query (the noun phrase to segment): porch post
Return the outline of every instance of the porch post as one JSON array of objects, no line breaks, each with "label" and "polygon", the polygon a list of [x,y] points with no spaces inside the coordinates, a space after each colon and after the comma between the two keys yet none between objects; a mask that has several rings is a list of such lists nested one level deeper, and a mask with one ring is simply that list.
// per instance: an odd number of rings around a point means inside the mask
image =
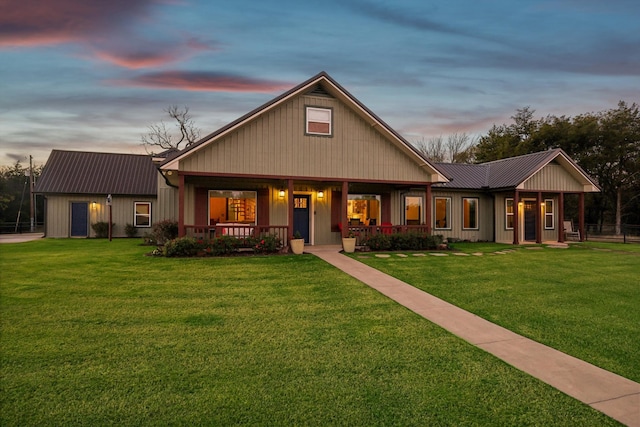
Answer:
[{"label": "porch post", "polygon": [[519,216],[519,191],[515,189],[514,196],[514,204],[513,208],[514,212],[513,223],[513,244],[518,246],[519,242],[519,220],[518,222]]},{"label": "porch post", "polygon": [[427,233],[431,233],[432,227],[431,229],[432,219],[432,201],[431,203],[432,196],[432,192],[431,183],[428,183],[426,189],[426,200],[425,219],[427,227]]},{"label": "porch post", "polygon": [[185,211],[184,213],[185,205],[185,177],[182,172],[179,172],[179,201],[178,224],[178,233],[180,237],[184,237],[186,234],[184,219],[185,221]]},{"label": "porch post", "polygon": [[539,190],[537,193],[537,201],[536,224],[536,243],[542,243],[542,226],[543,222],[542,215],[542,194]]},{"label": "porch post", "polygon": [[295,231],[294,229],[294,183],[293,179],[288,179],[287,184],[288,182],[288,191],[287,195],[288,199],[288,237],[289,241],[292,239]]},{"label": "porch post", "polygon": [[559,195],[558,208],[558,220],[557,218],[558,226],[557,224],[558,230],[558,242],[563,243],[564,241],[564,193],[560,191]]},{"label": "porch post", "polygon": [[343,180],[342,185],[342,200],[341,221],[343,225],[342,228],[342,238],[347,236],[349,224],[347,215],[348,195],[348,182]]},{"label": "porch post", "polygon": [[584,241],[585,232],[584,227],[585,229],[584,206],[584,192],[580,192],[582,193],[579,193],[579,224],[580,242]]}]

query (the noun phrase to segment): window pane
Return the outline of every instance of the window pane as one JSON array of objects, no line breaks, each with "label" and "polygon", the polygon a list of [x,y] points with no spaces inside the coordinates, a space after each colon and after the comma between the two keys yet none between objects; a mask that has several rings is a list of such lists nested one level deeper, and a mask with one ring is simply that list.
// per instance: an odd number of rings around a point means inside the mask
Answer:
[{"label": "window pane", "polygon": [[463,228],[470,229],[477,229],[477,212],[478,199],[463,199]]},{"label": "window pane", "polygon": [[134,226],[139,227],[149,227],[151,224],[151,203],[145,202],[135,202],[134,205],[134,212],[135,210],[134,219]]},{"label": "window pane", "polygon": [[449,198],[435,198],[435,228],[444,229],[450,228],[449,220],[450,200]]},{"label": "window pane", "polygon": [[256,192],[250,191],[210,191],[209,196],[209,224],[214,225],[217,223],[233,222],[254,224],[256,220]]},{"label": "window pane", "polygon": [[512,199],[505,199],[506,212],[505,224],[505,228],[509,229],[513,229],[514,223],[514,200]]},{"label": "window pane", "polygon": [[405,215],[406,225],[420,225],[421,221],[422,203],[422,197],[408,196],[405,199]]},{"label": "window pane", "polygon": [[350,223],[354,223],[368,225],[380,225],[380,196],[376,195],[359,195],[351,194],[348,196],[347,207],[347,215]]}]

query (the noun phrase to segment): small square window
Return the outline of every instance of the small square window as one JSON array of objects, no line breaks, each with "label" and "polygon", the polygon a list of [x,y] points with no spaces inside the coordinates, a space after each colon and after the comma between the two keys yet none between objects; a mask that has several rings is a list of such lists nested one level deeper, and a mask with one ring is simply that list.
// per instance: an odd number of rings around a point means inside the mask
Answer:
[{"label": "small square window", "polygon": [[306,133],[313,135],[323,135],[328,136],[332,135],[332,110],[327,108],[307,107],[306,110]]},{"label": "small square window", "polygon": [[134,224],[137,227],[151,227],[151,202],[135,202],[134,205],[135,205]]}]

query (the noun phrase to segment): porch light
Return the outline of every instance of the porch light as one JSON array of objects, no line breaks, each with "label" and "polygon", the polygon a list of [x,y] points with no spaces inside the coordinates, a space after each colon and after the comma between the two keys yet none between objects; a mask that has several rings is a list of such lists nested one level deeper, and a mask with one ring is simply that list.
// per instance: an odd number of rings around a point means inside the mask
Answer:
[{"label": "porch light", "polygon": [[285,192],[282,188],[280,191],[279,189],[279,198],[282,198],[280,199],[284,198],[285,194]]},{"label": "porch light", "polygon": [[92,201],[91,205],[92,209],[94,209],[95,211],[96,207],[96,202],[94,201]]},{"label": "porch light", "polygon": [[318,190],[317,197],[319,199],[325,198],[324,197],[324,191],[320,190],[319,192]]}]

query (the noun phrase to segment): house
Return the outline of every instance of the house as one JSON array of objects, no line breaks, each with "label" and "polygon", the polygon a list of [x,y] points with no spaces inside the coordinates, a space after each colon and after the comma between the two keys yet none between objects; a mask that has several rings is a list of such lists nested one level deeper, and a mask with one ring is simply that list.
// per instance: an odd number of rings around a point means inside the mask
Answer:
[{"label": "house", "polygon": [[555,241],[563,242],[565,238],[564,223],[566,197],[578,197],[578,223],[580,236],[584,236],[584,193],[600,191],[596,182],[590,177],[561,149],[554,149],[475,165],[469,164],[437,164],[439,168],[452,179],[448,182],[433,185],[434,233],[450,238],[454,237],[474,241],[478,240],[508,243]]},{"label": "house", "polygon": [[[342,236],[353,230],[361,237],[374,233],[406,232],[433,232],[451,238],[508,242],[563,240],[562,220],[565,194],[577,194],[582,202],[585,192],[598,191],[597,184],[560,149],[479,165],[435,164],[426,159],[407,141],[328,75],[322,72],[159,163],[156,170],[151,158],[142,155],[138,167],[145,177],[124,179],[129,186],[117,191],[105,184],[119,177],[113,170],[134,172],[109,161],[126,162],[127,157],[82,153],[86,158],[62,168],[54,166],[62,152],[54,150],[36,190],[48,197],[47,220],[58,223],[47,227],[47,235],[73,235],[74,213],[75,203],[87,203],[89,221],[105,220],[103,204],[97,202],[92,212],[93,200],[112,194],[114,211],[118,199],[118,224],[137,221],[138,203],[148,202],[149,223],[164,219],[177,219],[180,234],[201,237],[224,234],[239,236],[256,233],[276,233],[286,242],[298,231],[310,245],[339,244]],[[71,191],[74,178],[93,185],[81,192]],[[155,186],[152,192],[149,184],[134,183],[136,179],[146,182],[155,176]],[[66,184],[56,187],[46,181],[56,182],[58,174]]]},{"label": "house", "polygon": [[[112,229],[113,237],[125,237],[125,224],[131,224],[141,229],[149,228],[156,219],[154,212],[157,202],[157,178],[158,172],[151,156],[139,155],[84,152],[53,150],[34,189],[37,194],[42,194],[45,201],[45,237],[95,237],[91,224],[109,221],[109,210],[113,223],[117,225]],[[111,195],[111,202],[109,207],[106,198]]]}]

